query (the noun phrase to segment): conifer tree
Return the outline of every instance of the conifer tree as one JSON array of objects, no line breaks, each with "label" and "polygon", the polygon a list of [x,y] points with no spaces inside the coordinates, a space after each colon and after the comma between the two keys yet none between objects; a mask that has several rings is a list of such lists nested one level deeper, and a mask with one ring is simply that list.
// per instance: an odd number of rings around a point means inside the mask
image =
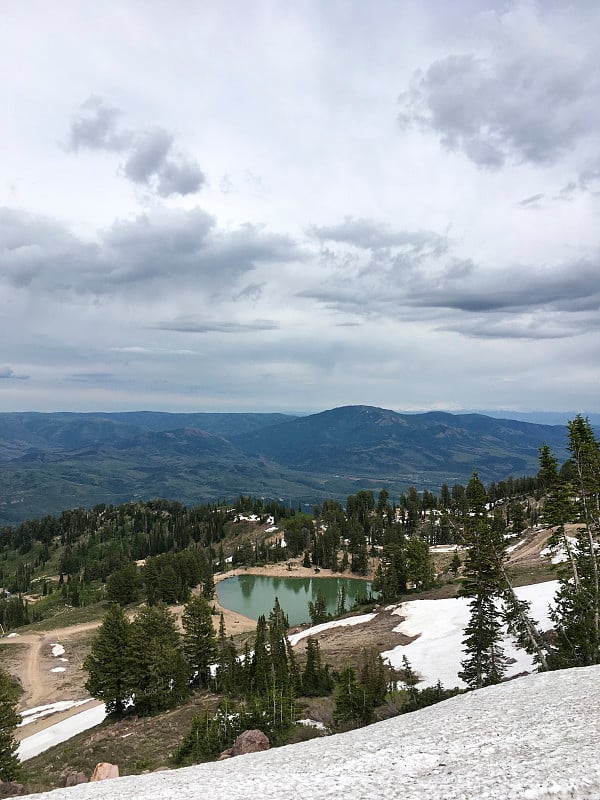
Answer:
[{"label": "conifer tree", "polygon": [[319,624],[328,621],[331,617],[327,609],[327,603],[323,594],[318,590],[315,602],[309,601],[308,606],[309,616],[313,625]]},{"label": "conifer tree", "polygon": [[326,695],[330,693],[333,687],[333,682],[327,665],[323,666],[321,656],[319,642],[312,637],[308,637],[306,644],[306,662],[301,681],[301,690],[303,695],[309,697]]},{"label": "conifer tree", "polygon": [[200,596],[196,596],[191,599],[184,609],[182,616],[183,638],[182,637],[183,650],[190,669],[191,683],[200,686],[207,686],[210,678],[210,666],[216,661],[217,653],[217,647],[216,638],[211,616],[211,610],[206,599]]},{"label": "conifer tree", "polygon": [[14,738],[14,732],[21,718],[16,711],[18,696],[18,691],[9,674],[0,666],[0,781],[13,781],[19,776],[20,769],[17,754],[17,743]]},{"label": "conifer tree", "polygon": [[189,694],[188,667],[181,648],[181,639],[176,627],[174,615],[163,605],[141,608],[130,627],[132,692],[136,711],[142,714],[153,714],[177,705]]},{"label": "conifer tree", "polygon": [[[579,415],[568,423],[569,449],[572,454],[574,489],[579,526],[575,546],[571,548],[568,538],[564,534],[564,523],[558,529],[563,531],[562,539],[569,558],[571,573],[563,576],[551,617],[555,624],[557,643],[556,666],[580,666],[600,663],[600,566],[599,562],[600,518],[600,447],[588,420]],[[565,497],[555,493],[554,503],[550,511],[563,520],[566,511]]]},{"label": "conifer tree", "polygon": [[373,713],[373,707],[365,687],[359,683],[354,669],[349,663],[340,673],[336,686],[334,720],[338,725],[342,723],[367,724],[371,721]]},{"label": "conifer tree", "polygon": [[122,713],[132,694],[132,677],[130,623],[122,608],[118,604],[110,607],[92,642],[90,652],[84,662],[84,667],[89,673],[85,686],[92,696],[104,702],[107,713]]},{"label": "conifer tree", "polygon": [[468,553],[464,568],[464,577],[460,595],[469,598],[470,617],[463,642],[466,656],[462,663],[462,672],[458,675],[471,688],[479,688],[500,682],[505,665],[501,640],[501,613],[494,602],[500,594],[501,578],[500,564],[505,545],[501,537],[494,533],[487,520],[486,492],[475,471],[466,489],[466,498],[469,505],[470,514],[465,523],[465,538],[468,548]]}]

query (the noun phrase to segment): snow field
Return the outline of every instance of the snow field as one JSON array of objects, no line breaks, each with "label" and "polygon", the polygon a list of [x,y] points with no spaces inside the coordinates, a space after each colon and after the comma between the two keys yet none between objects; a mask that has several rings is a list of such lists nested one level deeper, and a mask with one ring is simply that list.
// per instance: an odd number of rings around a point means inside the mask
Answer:
[{"label": "snow field", "polygon": [[[404,618],[394,630],[407,636],[418,637],[408,645],[401,645],[380,654],[394,667],[401,668],[403,655],[407,657],[412,667],[422,679],[421,687],[433,685],[440,679],[445,688],[466,687],[458,677],[464,656],[462,642],[469,617],[469,598],[452,598],[443,600],[415,600],[400,604],[393,613]],[[557,580],[515,589],[517,596],[532,603],[530,614],[543,630],[551,628],[548,611],[558,587]],[[505,656],[514,662],[508,665],[506,676],[510,677],[525,671],[531,672],[534,668],[532,658],[524,651],[516,647],[512,638],[506,635],[503,643]]]},{"label": "snow field", "polygon": [[600,702],[600,666],[527,676],[453,698],[439,704],[354,731],[223,761],[181,769],[88,784],[28,797],[52,800],[145,800],[190,800],[208,796],[212,800],[259,800],[293,798],[319,800],[347,797],[353,800],[429,800],[592,800],[600,797],[600,764],[597,759],[598,709]]}]

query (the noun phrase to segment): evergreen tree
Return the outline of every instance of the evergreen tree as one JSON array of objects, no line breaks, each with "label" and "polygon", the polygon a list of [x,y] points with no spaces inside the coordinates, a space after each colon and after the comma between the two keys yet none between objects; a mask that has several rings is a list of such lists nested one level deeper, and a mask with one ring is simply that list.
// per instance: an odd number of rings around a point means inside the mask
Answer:
[{"label": "evergreen tree", "polygon": [[265,616],[261,614],[257,621],[254,650],[251,661],[250,666],[248,685],[251,694],[266,694],[271,684],[270,676],[271,668],[270,659],[268,649],[268,631]]},{"label": "evergreen tree", "polygon": [[20,717],[16,710],[18,698],[18,688],[8,673],[0,665],[0,781],[12,781],[19,777],[20,768],[17,753],[17,743],[14,738],[15,729],[20,721]]},{"label": "evergreen tree", "polygon": [[374,650],[370,650],[362,653],[360,673],[360,682],[365,688],[367,692],[369,704],[374,708],[383,704],[388,690],[388,674],[389,670],[386,666],[380,654]]},{"label": "evergreen tree", "polygon": [[132,563],[112,573],[109,577],[107,583],[107,599],[121,606],[136,602],[139,598],[140,587],[136,564]]},{"label": "evergreen tree", "polygon": [[486,492],[475,471],[466,489],[466,497],[469,504],[470,515],[465,523],[465,537],[468,547],[468,553],[464,568],[464,577],[460,595],[469,598],[470,617],[463,642],[466,656],[462,663],[462,672],[458,675],[471,688],[479,688],[500,682],[505,664],[501,642],[502,635],[501,613],[494,600],[500,595],[501,577],[500,565],[504,549],[504,543],[501,537],[494,534],[487,520]]},{"label": "evergreen tree", "polygon": [[309,697],[327,695],[330,693],[333,687],[333,681],[329,673],[328,666],[322,664],[319,642],[312,637],[308,637],[306,644],[306,662],[301,681],[301,690],[303,695]]},{"label": "evergreen tree", "polygon": [[90,651],[83,665],[89,674],[85,686],[88,692],[94,697],[104,702],[107,713],[122,713],[132,693],[130,622],[119,604],[110,607],[92,642]]},{"label": "evergreen tree", "polygon": [[130,626],[132,691],[136,711],[141,714],[152,714],[171,708],[179,703],[189,694],[188,667],[181,648],[181,640],[175,625],[175,617],[164,605],[141,608]]},{"label": "evergreen tree", "polygon": [[183,635],[182,639],[183,651],[190,669],[191,682],[196,685],[207,686],[210,678],[210,665],[216,662],[217,654],[217,643],[211,616],[211,610],[206,599],[200,596],[196,596],[191,599],[184,609],[182,616]]},{"label": "evergreen tree", "polygon": [[371,721],[373,714],[373,707],[366,688],[358,681],[354,668],[348,664],[341,672],[336,684],[334,719],[336,724],[351,723],[361,725],[367,724]]},{"label": "evergreen tree", "polygon": [[[588,420],[579,415],[568,423],[569,443],[573,466],[572,470],[579,523],[576,545],[567,550],[571,572],[563,576],[551,617],[555,624],[557,643],[556,662],[557,666],[580,666],[600,663],[600,567],[599,563],[600,527],[600,447]],[[553,512],[558,515],[561,510],[560,498],[555,498]],[[569,544],[567,537],[563,536],[564,545],[568,548]]]},{"label": "evergreen tree", "polygon": [[327,621],[332,617],[327,610],[327,603],[323,594],[317,589],[317,596],[315,602],[309,601],[308,605],[309,615],[312,624],[316,625]]}]

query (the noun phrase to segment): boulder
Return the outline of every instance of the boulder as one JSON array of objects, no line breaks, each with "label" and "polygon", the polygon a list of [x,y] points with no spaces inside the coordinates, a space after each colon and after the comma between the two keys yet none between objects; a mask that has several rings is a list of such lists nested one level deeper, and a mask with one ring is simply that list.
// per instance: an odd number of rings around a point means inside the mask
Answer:
[{"label": "boulder", "polygon": [[7,798],[25,794],[25,790],[24,785],[13,781],[9,781],[5,782],[0,779],[0,798]]},{"label": "boulder", "polygon": [[89,782],[100,781],[119,777],[119,770],[118,766],[107,762],[99,762],[96,766]]},{"label": "boulder", "polygon": [[77,772],[73,770],[66,770],[60,775],[59,782],[59,787],[68,787],[88,782],[87,776],[82,772]]},{"label": "boulder", "polygon": [[68,787],[77,785],[88,782],[87,776],[82,772],[73,772],[68,775],[66,779],[65,786]]},{"label": "boulder", "polygon": [[270,747],[269,739],[262,731],[254,729],[245,731],[237,737],[231,749],[231,755],[236,756],[254,752],[267,751]]},{"label": "boulder", "polygon": [[220,761],[228,759],[232,757],[232,749],[228,748],[221,753],[216,761]]}]

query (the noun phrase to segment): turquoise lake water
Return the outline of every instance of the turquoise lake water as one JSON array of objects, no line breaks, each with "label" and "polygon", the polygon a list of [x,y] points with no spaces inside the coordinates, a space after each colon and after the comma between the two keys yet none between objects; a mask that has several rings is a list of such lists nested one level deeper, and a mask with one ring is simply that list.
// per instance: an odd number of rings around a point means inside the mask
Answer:
[{"label": "turquoise lake water", "polygon": [[308,601],[316,602],[318,591],[326,598],[328,612],[336,613],[339,588],[344,585],[346,592],[346,608],[348,609],[358,597],[368,596],[371,590],[371,582],[359,579],[343,578],[293,577],[287,578],[252,575],[237,575],[217,583],[217,593],[220,603],[226,608],[256,620],[261,614],[268,616],[277,597],[283,610],[288,616],[290,626],[310,621],[308,610]]}]

